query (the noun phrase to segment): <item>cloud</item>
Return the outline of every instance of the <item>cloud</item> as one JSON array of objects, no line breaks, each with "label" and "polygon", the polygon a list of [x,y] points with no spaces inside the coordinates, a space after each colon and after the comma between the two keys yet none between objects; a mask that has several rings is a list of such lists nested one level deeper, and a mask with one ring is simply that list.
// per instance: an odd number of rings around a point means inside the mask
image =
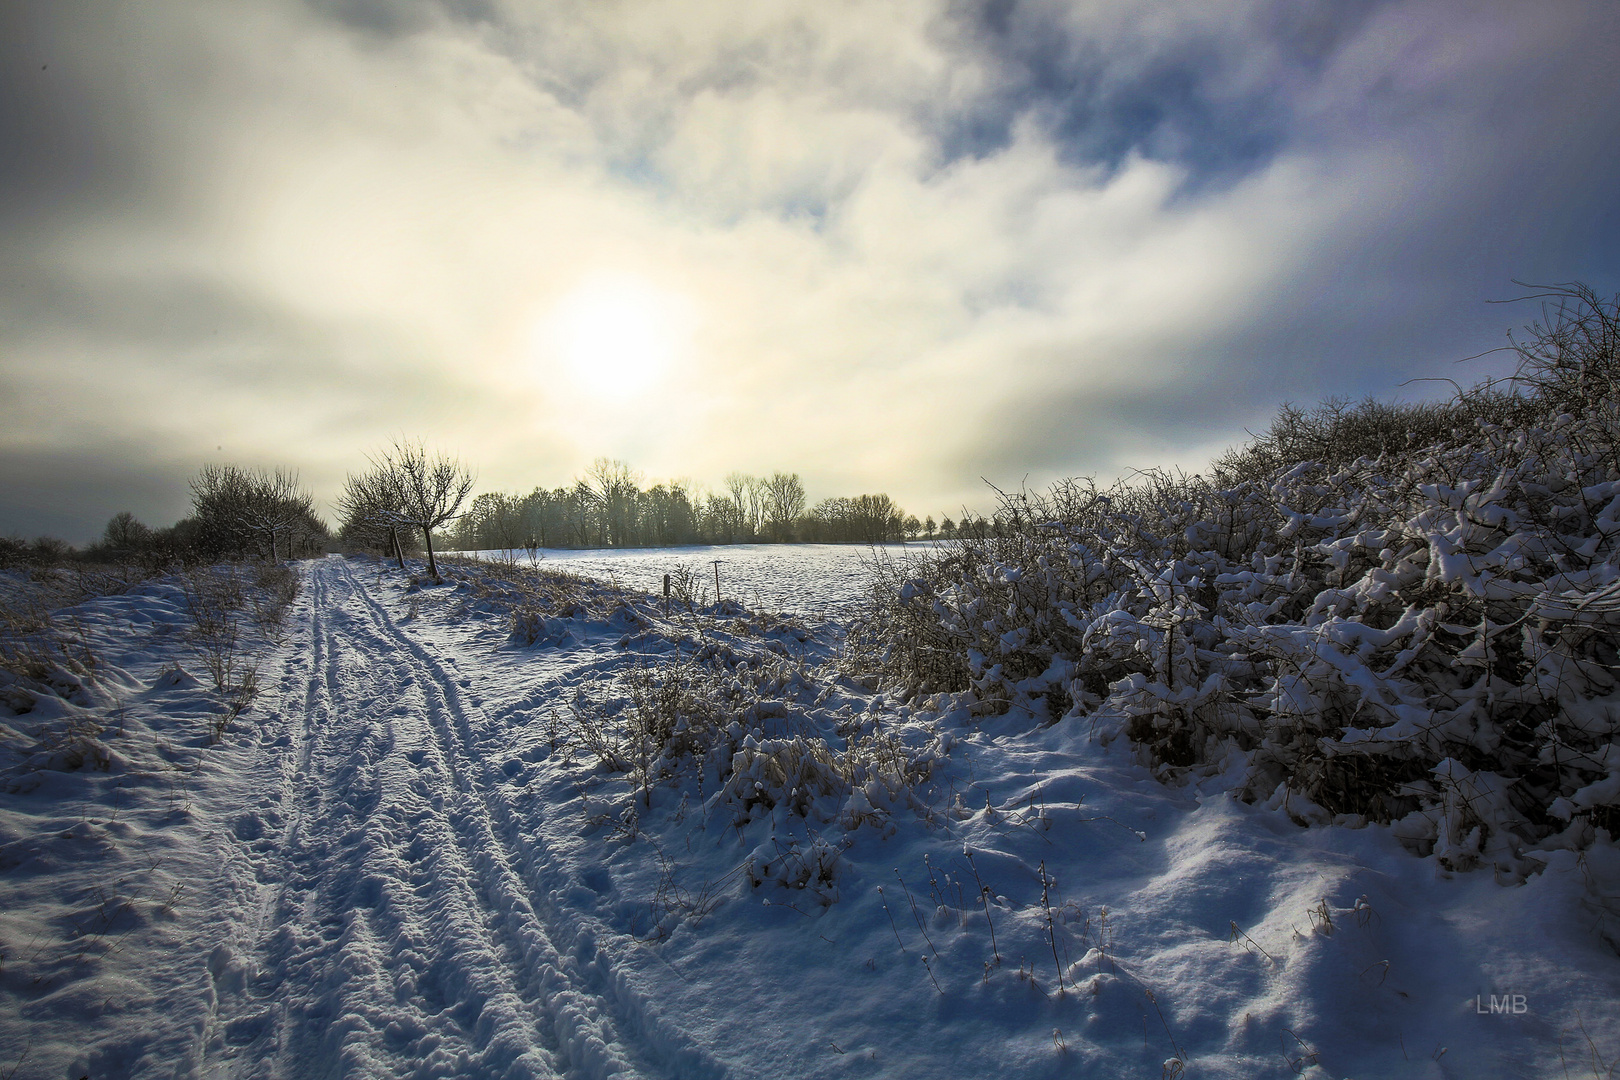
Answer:
[{"label": "cloud", "polygon": [[[0,163],[0,385],[24,406],[0,438],[8,463],[50,460],[61,498],[0,491],[0,528],[93,534],[119,505],[111,476],[182,475],[207,459],[298,466],[326,498],[369,449],[402,432],[466,455],[489,487],[556,486],[600,454],[624,457],[653,477],[797,468],[816,497],[884,489],[920,513],[985,502],[980,475],[1005,483],[1174,462],[1194,466],[1288,398],[1393,393],[1412,375],[1456,374],[1449,361],[1496,345],[1516,314],[1483,307],[1517,276],[1620,285],[1615,66],[1620,19],[1606,4],[1391,0],[1385,3],[1060,4],[1055,2],[743,3],[257,3],[225,6],[174,1],[111,9],[13,4],[0,24],[0,134],[18,151]],[[680,355],[643,395],[593,395],[542,331],[584,283],[607,277],[684,311]]]}]

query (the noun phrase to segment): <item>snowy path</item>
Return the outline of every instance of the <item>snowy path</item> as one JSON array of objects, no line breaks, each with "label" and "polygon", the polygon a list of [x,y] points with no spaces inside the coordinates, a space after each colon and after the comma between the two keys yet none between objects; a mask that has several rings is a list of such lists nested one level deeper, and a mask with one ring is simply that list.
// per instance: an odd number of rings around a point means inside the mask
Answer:
[{"label": "snowy path", "polygon": [[256,843],[264,814],[238,818],[236,834],[254,849],[261,896],[252,938],[237,951],[223,945],[210,960],[218,1004],[205,1044],[210,1054],[205,1076],[430,1076],[472,1073],[493,1076],[716,1075],[719,1071],[674,1032],[648,1030],[648,1009],[632,1000],[586,920],[557,906],[561,883],[548,881],[546,854],[521,836],[500,786],[505,777],[475,751],[472,732],[487,722],[471,681],[406,633],[365,588],[351,564],[334,558],[312,566],[300,615],[310,622],[306,643],[288,660],[281,686],[287,737],[280,746],[279,791],[260,801],[285,807],[274,844]]}]

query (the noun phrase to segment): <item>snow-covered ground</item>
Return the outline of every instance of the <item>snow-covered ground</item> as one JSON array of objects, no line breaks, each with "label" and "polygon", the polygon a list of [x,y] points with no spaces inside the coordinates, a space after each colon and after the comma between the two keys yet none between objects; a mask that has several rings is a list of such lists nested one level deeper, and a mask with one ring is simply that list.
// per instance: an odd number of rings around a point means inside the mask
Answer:
[{"label": "snow-covered ground", "polygon": [[[849,609],[869,593],[872,563],[877,560],[903,561],[915,551],[932,549],[932,542],[903,545],[805,544],[750,544],[664,548],[593,549],[536,549],[540,562],[557,569],[614,581],[626,587],[661,594],[663,575],[686,568],[713,599],[716,560],[719,564],[720,596],[763,609],[813,616],[829,616]],[[477,557],[510,559],[527,564],[531,555],[525,550],[468,553]]]},{"label": "snow-covered ground", "polygon": [[[259,698],[213,741],[219,703],[190,641],[184,594],[166,579],[58,613],[97,656],[94,681],[0,711],[0,1077],[1009,1077],[1609,1077],[1620,1049],[1620,957],[1603,935],[1620,900],[1620,862],[1611,843],[1554,855],[1525,885],[1502,887],[1489,869],[1456,875],[1408,852],[1383,828],[1299,827],[1283,806],[1246,805],[1223,795],[1221,777],[1190,788],[1159,783],[1121,741],[1102,748],[1082,725],[972,715],[954,699],[898,708],[834,675],[839,625],[676,611],[608,589],[535,617],[514,637],[509,596],[462,567],[443,585],[420,586],[383,564],[334,558],[301,565],[305,585],[277,642],[257,645]],[[605,769],[588,738],[637,713],[637,689],[677,671],[719,673],[712,687],[755,701],[727,730],[730,773],[641,771]],[[896,788],[874,764],[843,788],[811,762],[794,779],[769,770],[791,746],[821,745],[842,763],[857,745],[890,749],[917,779]]]}]

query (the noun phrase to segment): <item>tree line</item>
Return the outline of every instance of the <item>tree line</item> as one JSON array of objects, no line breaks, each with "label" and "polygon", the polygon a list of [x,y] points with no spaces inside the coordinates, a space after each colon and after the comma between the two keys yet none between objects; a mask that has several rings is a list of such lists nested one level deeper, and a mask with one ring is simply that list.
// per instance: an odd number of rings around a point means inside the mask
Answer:
[{"label": "tree line", "polygon": [[692,544],[823,542],[886,543],[918,538],[957,535],[958,526],[947,517],[941,525],[909,515],[885,493],[829,498],[808,507],[803,482],[796,472],[776,472],[764,477],[735,471],[726,477],[721,491],[708,491],[679,479],[643,487],[643,477],[623,461],[601,457],[574,483],[552,489],[537,487],[527,494],[488,492],[476,497],[450,530],[446,540],[461,549],[653,547]]},{"label": "tree line", "polygon": [[60,540],[0,538],[0,563],[50,563],[72,558],[165,565],[229,559],[309,557],[336,548],[377,551],[399,561],[425,550],[431,574],[437,575],[436,549],[606,548],[771,542],[880,543],[980,535],[995,525],[965,512],[962,523],[915,518],[884,493],[829,498],[810,505],[798,473],[728,474],[720,491],[711,491],[680,480],[645,485],[642,475],[622,460],[600,458],[570,485],[534,489],[526,495],[488,492],[469,500],[475,481],[473,471],[456,458],[429,452],[421,443],[399,440],[368,459],[367,469],[349,475],[336,504],[338,528],[336,535],[316,512],[314,498],[293,471],[210,463],[191,480],[192,512],[171,527],[150,528],[125,510],[112,517],[99,541],[78,552]]}]

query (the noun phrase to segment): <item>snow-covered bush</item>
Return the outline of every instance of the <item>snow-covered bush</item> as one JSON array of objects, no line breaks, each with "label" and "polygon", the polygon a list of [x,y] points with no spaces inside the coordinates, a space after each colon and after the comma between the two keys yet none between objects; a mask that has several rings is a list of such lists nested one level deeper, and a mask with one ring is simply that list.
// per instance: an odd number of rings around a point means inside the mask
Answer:
[{"label": "snow-covered bush", "polygon": [[288,611],[302,590],[302,578],[298,572],[285,564],[276,562],[257,565],[254,569],[252,588],[247,590],[246,597],[249,612],[257,629],[269,638],[281,634]]},{"label": "snow-covered bush", "polygon": [[449,555],[440,561],[444,579],[453,583],[462,594],[460,613],[474,610],[507,615],[510,642],[524,648],[560,643],[567,637],[572,620],[599,620],[630,631],[649,626],[650,598],[612,585],[602,584],[565,571],[514,562],[490,562]]},{"label": "snow-covered bush", "polygon": [[97,667],[97,659],[86,640],[85,632],[70,619],[62,619],[43,605],[12,600],[0,603],[0,704],[19,714],[31,711],[40,695],[49,695],[82,704]]},{"label": "snow-covered bush", "polygon": [[117,573],[98,567],[37,569],[0,575],[0,744],[7,744],[12,763],[0,778],[0,791],[25,792],[39,785],[39,772],[109,771],[127,764],[109,742],[110,715],[117,699],[104,685],[109,673],[89,630],[71,607],[93,597],[126,593],[146,575]]},{"label": "snow-covered bush", "polygon": [[302,588],[299,573],[283,565],[261,565],[222,563],[212,566],[195,566],[178,572],[175,579],[181,591],[183,607],[191,622],[185,636],[186,644],[208,674],[222,709],[214,721],[214,737],[220,739],[231,721],[251,704],[258,692],[258,657],[250,641],[248,622],[264,640],[278,640],[288,611]]},{"label": "snow-covered bush", "polygon": [[[1487,386],[1472,425],[1452,438],[1344,460],[1281,462],[1248,478],[1157,475],[1107,488],[1071,480],[1046,493],[1005,494],[988,536],[963,539],[879,580],[870,609],[850,635],[850,672],[903,697],[970,690],[980,712],[1023,707],[1039,719],[1082,718],[1106,738],[1125,735],[1160,770],[1227,767],[1234,750],[1247,758],[1241,791],[1251,799],[1278,799],[1306,818],[1318,813],[1397,824],[1399,834],[1459,867],[1483,858],[1522,873],[1525,844],[1585,846],[1598,828],[1620,833],[1620,405],[1615,394],[1617,306],[1574,289],[1520,353],[1526,392],[1509,397]],[[1444,419],[1450,424],[1470,406],[1466,395]]]},{"label": "snow-covered bush", "polygon": [[27,566],[0,572],[0,703],[18,713],[30,711],[41,694],[84,706],[100,662],[79,619],[64,610],[96,597],[125,594],[152,575],[137,568],[90,565],[72,566]]},{"label": "snow-covered bush", "polygon": [[640,802],[648,805],[657,786],[671,784],[702,800],[705,814],[736,825],[783,815],[851,831],[867,824],[881,828],[898,809],[927,810],[914,793],[945,753],[936,735],[913,725],[902,731],[886,729],[879,713],[837,714],[816,707],[829,690],[801,660],[716,639],[666,660],[631,666],[615,686],[616,693],[575,702],[574,735],[609,772],[623,773]]}]

